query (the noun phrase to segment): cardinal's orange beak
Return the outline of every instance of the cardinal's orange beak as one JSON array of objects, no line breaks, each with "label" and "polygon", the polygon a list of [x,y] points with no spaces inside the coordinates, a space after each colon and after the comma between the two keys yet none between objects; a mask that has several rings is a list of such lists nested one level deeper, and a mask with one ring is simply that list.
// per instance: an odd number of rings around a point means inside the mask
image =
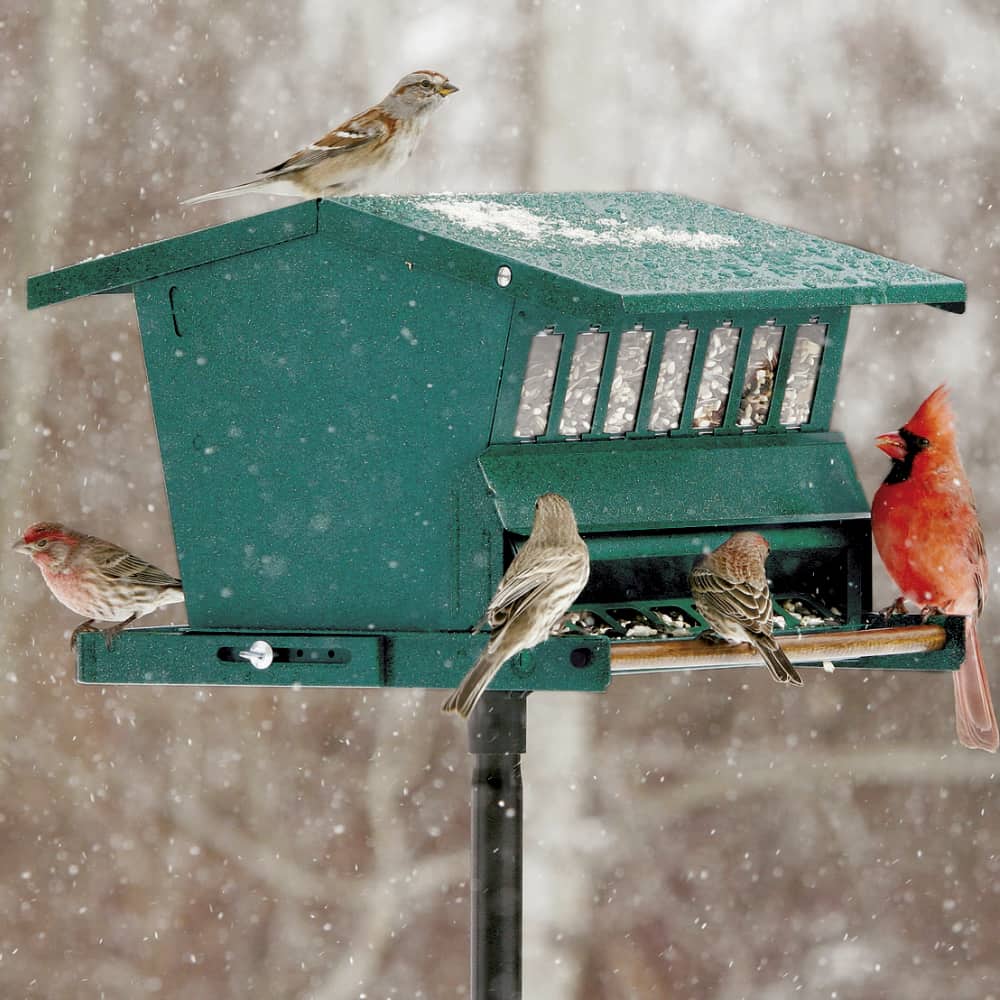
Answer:
[{"label": "cardinal's orange beak", "polygon": [[903,438],[897,433],[890,433],[879,436],[875,442],[876,446],[892,459],[902,462],[906,459],[907,448]]}]

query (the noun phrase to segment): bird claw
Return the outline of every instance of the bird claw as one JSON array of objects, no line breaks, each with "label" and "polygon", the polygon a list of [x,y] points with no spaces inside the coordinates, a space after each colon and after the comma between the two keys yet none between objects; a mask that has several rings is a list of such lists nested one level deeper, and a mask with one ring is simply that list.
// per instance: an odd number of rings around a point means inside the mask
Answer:
[{"label": "bird claw", "polygon": [[[703,640],[710,644],[719,646],[724,645],[733,645],[708,626],[697,637]],[[742,643],[742,645],[752,648],[751,643]]]},{"label": "bird claw", "polygon": [[134,614],[127,619],[106,629],[102,629],[88,621],[76,627],[71,635],[70,644],[71,651],[75,650],[79,634],[86,632],[98,632],[103,635],[107,651],[111,652],[115,638],[138,616]]},{"label": "bird claw", "polygon": [[892,617],[907,614],[905,600],[902,596],[898,596],[894,602],[879,612],[880,616],[886,620]]},{"label": "bird claw", "polygon": [[921,622],[925,624],[930,617],[939,616],[943,616],[947,613],[944,610],[937,606],[932,605],[923,607],[920,612]]},{"label": "bird claw", "polygon": [[98,632],[103,631],[96,626],[88,622],[85,622],[75,628],[71,634],[70,643],[70,647],[71,651],[75,651],[78,637],[81,633],[88,632]]},{"label": "bird claw", "polygon": [[134,613],[123,621],[103,630],[104,637],[107,651],[111,652],[114,640],[120,633],[138,617],[138,613]]}]

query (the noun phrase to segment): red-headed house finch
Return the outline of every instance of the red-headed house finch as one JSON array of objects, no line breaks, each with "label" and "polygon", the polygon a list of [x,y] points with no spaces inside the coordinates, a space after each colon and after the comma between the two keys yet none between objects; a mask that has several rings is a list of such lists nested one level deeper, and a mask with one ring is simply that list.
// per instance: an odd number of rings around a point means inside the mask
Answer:
[{"label": "red-headed house finch", "polygon": [[400,168],[414,151],[431,114],[446,97],[458,90],[444,75],[431,71],[419,71],[404,76],[380,103],[338,125],[325,135],[277,165],[263,172],[261,177],[239,185],[188,199],[183,204],[192,204],[249,193],[309,198],[349,195],[371,188],[373,181]]},{"label": "red-headed house finch", "polygon": [[442,707],[444,711],[454,711],[463,717],[468,716],[492,679],[508,659],[545,641],[561,623],[564,616],[588,582],[590,568],[588,548],[578,532],[573,510],[567,500],[555,493],[547,493],[537,498],[531,534],[506,570],[477,630],[484,623],[494,630],[489,642],[477,661]]},{"label": "red-headed house finch", "polygon": [[769,543],[759,534],[752,532],[737,532],[715,549],[699,558],[692,569],[690,584],[697,608],[717,635],[729,643],[750,643],[764,660],[774,680],[780,683],[802,684],[800,676],[772,637],[773,623],[773,609],[764,564],[770,550]]},{"label": "red-headed house finch", "polygon": [[965,616],[966,659],[953,675],[958,738],[965,747],[997,752],[1000,736],[978,640],[977,623],[985,602],[988,567],[982,528],[977,517],[974,498],[957,449],[954,416],[943,385],[934,390],[900,432],[879,436],[875,444],[892,459],[891,471],[874,496],[871,512],[874,541],[887,570],[902,592],[898,606],[907,598],[927,612],[934,610]]},{"label": "red-headed house finch", "polygon": [[[115,636],[134,620],[161,607],[184,600],[181,581],[114,544],[52,522],[40,522],[31,526],[13,547],[15,551],[29,555],[40,570],[52,594],[67,608],[87,619],[72,632],[69,648],[73,649],[80,632],[102,632],[109,651]],[[100,629],[93,624],[94,620],[119,623],[107,629]]]}]

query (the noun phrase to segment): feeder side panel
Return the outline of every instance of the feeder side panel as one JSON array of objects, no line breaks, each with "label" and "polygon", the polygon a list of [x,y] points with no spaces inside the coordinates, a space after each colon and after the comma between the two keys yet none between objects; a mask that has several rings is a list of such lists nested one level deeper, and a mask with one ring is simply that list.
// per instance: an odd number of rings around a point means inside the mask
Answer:
[{"label": "feeder side panel", "polygon": [[252,627],[334,629],[465,629],[480,614],[489,577],[486,566],[466,590],[454,584],[461,547],[453,495],[487,442],[510,317],[510,303],[488,290],[417,269],[378,253],[307,238],[149,281],[135,291],[190,623],[196,627]]}]

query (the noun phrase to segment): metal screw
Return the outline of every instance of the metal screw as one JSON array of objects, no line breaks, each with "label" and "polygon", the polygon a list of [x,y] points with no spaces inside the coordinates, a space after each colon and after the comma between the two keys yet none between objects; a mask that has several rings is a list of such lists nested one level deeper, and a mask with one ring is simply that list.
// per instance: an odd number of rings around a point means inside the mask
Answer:
[{"label": "metal screw", "polygon": [[510,267],[506,265],[499,266],[496,276],[496,281],[499,287],[505,288],[510,285],[512,278],[512,272]]},{"label": "metal screw", "polygon": [[268,669],[273,662],[274,652],[271,646],[266,641],[260,640],[256,640],[252,644],[249,650],[244,650],[239,652],[240,658],[247,660],[255,669],[262,670]]}]

